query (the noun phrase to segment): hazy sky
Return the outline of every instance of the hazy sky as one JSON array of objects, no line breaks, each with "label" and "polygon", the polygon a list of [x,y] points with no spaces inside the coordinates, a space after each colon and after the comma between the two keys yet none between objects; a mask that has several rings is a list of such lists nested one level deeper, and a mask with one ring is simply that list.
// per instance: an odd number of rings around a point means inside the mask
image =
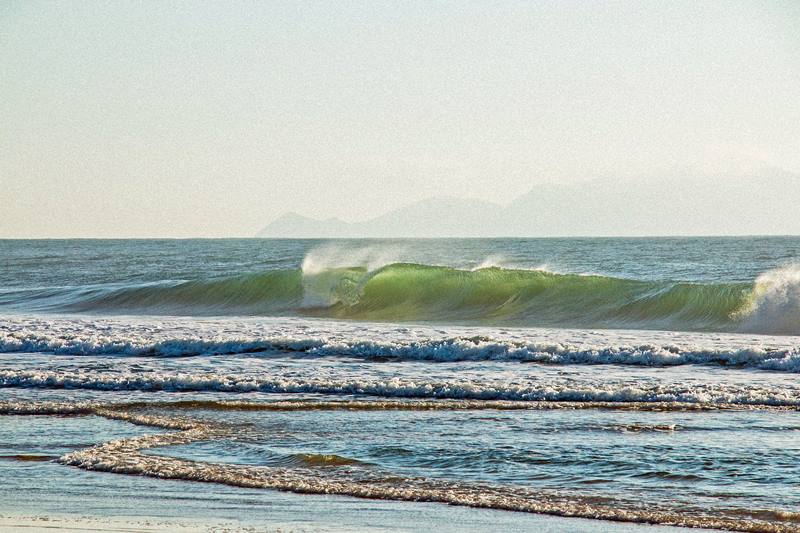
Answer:
[{"label": "hazy sky", "polygon": [[579,181],[599,176],[654,176],[689,166],[704,172],[738,172],[764,165],[800,172],[800,2],[673,1],[669,2],[341,2],[0,2],[0,237],[133,236],[249,236],[284,211],[356,221],[429,196],[453,195],[505,202],[543,182]]}]

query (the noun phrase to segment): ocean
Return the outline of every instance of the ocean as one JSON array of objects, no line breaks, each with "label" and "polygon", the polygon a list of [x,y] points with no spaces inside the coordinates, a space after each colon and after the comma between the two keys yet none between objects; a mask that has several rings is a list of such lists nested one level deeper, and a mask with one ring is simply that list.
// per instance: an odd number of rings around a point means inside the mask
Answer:
[{"label": "ocean", "polygon": [[[544,515],[609,521],[570,530],[619,530],[639,523],[763,532],[800,530],[800,237],[744,237],[736,238],[637,238],[361,240],[0,240],[0,468],[6,473],[0,493],[0,513],[53,513],[42,501],[64,497],[86,515],[135,515],[151,504],[149,516],[170,516],[170,501],[233,519],[241,513],[299,528],[289,511],[263,514],[264,507],[297,498],[294,509],[316,509],[308,527],[332,528],[320,516],[354,516],[336,507],[346,501],[374,503],[365,520],[344,529],[414,529],[412,520],[384,515],[425,502],[433,506],[415,510],[420,531],[434,526],[437,513],[471,512],[456,530],[493,523],[510,530],[535,528],[522,517]],[[119,495],[112,504],[97,493]]]}]

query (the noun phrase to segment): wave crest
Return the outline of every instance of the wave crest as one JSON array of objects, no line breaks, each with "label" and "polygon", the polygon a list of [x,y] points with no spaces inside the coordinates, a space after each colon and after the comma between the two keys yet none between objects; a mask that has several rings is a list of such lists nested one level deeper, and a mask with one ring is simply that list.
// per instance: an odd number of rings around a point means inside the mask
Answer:
[{"label": "wave crest", "polygon": [[750,304],[745,313],[743,324],[748,330],[777,334],[795,334],[800,333],[800,265],[790,265],[763,273],[756,280]]}]

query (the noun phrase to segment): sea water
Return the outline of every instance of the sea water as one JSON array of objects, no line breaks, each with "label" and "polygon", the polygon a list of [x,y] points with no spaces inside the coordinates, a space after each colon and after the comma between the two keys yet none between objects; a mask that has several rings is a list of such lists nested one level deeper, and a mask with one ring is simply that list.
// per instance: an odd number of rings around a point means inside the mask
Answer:
[{"label": "sea water", "polygon": [[[170,483],[186,479],[191,486],[336,495],[392,502],[439,502],[474,508],[750,531],[788,531],[800,529],[800,267],[800,237],[744,238],[356,240],[116,240],[0,241],[0,422],[6,427],[0,467],[42,473],[21,484],[29,488],[48,484],[48,476],[85,487],[108,482],[97,471]],[[45,428],[35,439],[20,431],[20,424]]]}]

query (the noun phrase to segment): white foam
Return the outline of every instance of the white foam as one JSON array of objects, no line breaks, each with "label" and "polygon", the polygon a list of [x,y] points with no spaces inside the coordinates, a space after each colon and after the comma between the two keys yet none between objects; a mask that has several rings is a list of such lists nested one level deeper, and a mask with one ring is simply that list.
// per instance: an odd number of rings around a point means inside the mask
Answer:
[{"label": "white foam", "polygon": [[682,338],[661,333],[649,341],[646,333],[623,335],[618,333],[594,334],[584,332],[571,338],[568,332],[562,331],[547,335],[547,330],[516,330],[511,334],[495,330],[478,330],[483,335],[474,335],[476,329],[395,328],[376,326],[366,327],[333,325],[310,331],[307,324],[320,325],[311,321],[296,321],[298,328],[285,323],[273,328],[253,328],[251,323],[226,322],[225,334],[207,328],[207,322],[198,321],[195,329],[161,327],[158,331],[133,323],[126,327],[108,329],[112,321],[89,324],[85,321],[54,323],[46,322],[35,328],[23,318],[0,325],[0,352],[35,352],[76,355],[181,356],[277,351],[301,352],[309,356],[324,357],[344,356],[361,358],[388,357],[399,359],[446,362],[469,361],[503,361],[532,362],[556,365],[592,364],[610,364],[659,367],[692,364],[713,364],[800,373],[800,348],[795,337],[781,340],[781,344],[770,346],[761,339],[725,337],[729,342],[720,342],[719,336],[690,336]]},{"label": "white foam", "polygon": [[745,318],[742,324],[742,329],[747,330],[774,333],[796,334],[800,332],[800,265],[792,264],[763,273],[756,279],[752,304],[745,312]]},{"label": "white foam", "polygon": [[578,381],[567,379],[538,379],[533,381],[508,383],[467,379],[435,379],[394,377],[385,379],[334,377],[296,377],[264,372],[265,376],[225,374],[213,372],[130,372],[86,370],[0,370],[0,387],[10,387],[112,391],[136,391],[321,394],[345,396],[371,396],[393,398],[565,402],[610,402],[619,403],[648,402],[722,405],[726,404],[741,405],[800,406],[800,390],[762,385],[746,386],[722,383],[644,382],[640,384],[617,382]]}]

